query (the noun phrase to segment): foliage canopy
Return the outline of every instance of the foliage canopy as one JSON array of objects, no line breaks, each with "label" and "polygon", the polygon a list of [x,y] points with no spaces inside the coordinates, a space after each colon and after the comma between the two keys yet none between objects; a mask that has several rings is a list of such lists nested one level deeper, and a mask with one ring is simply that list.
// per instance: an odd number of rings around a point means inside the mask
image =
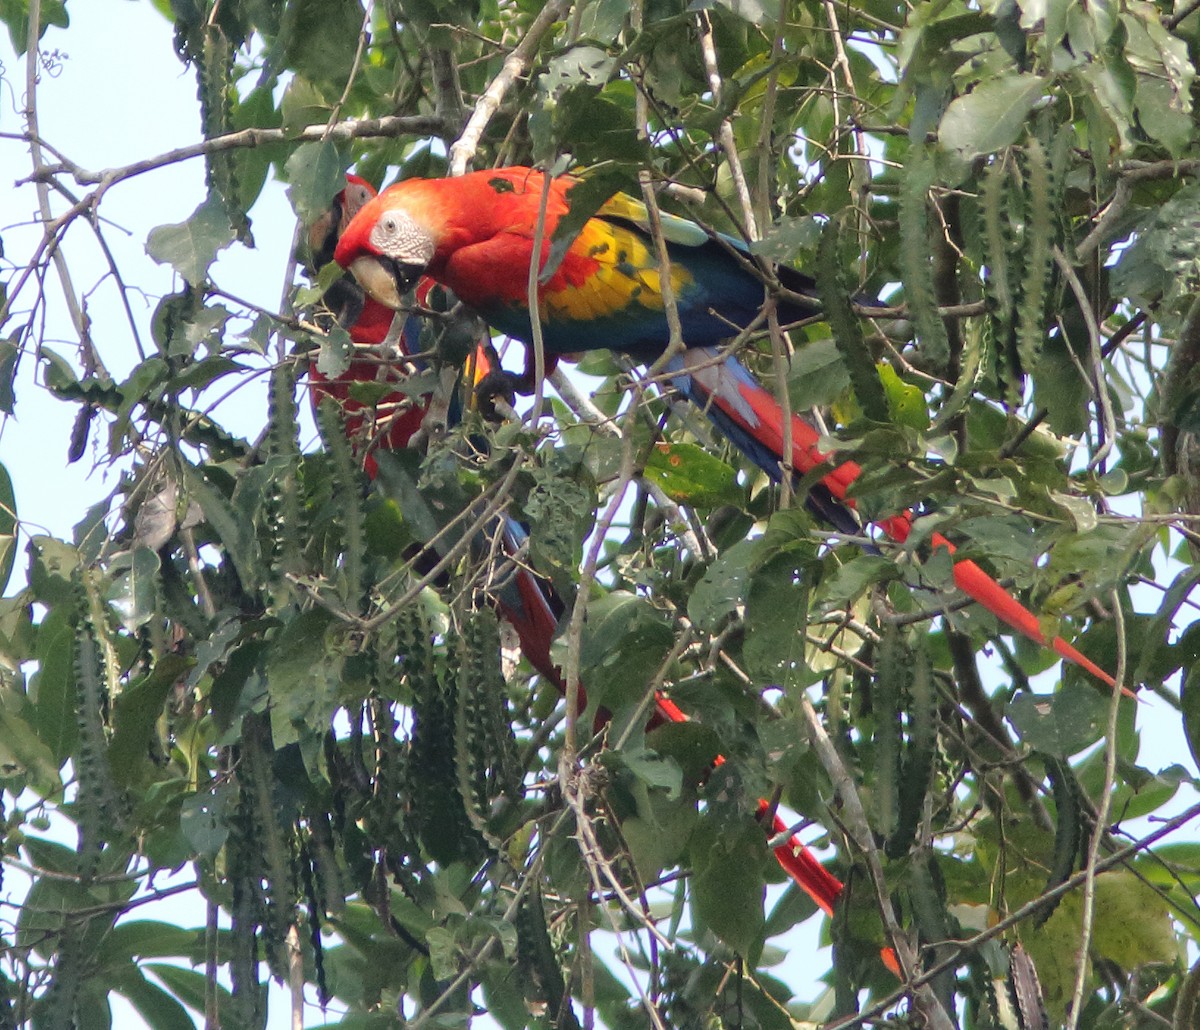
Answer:
[{"label": "foliage canopy", "polygon": [[[1185,967],[1200,935],[1200,854],[1177,800],[1200,755],[1200,636],[1191,625],[1200,496],[1200,142],[1194,108],[1200,5],[1143,2],[676,0],[380,0],[153,0],[197,82],[197,144],[118,168],[87,172],[67,141],[40,137],[36,115],[43,56],[80,0],[6,0],[0,13],[29,75],[6,83],[25,98],[29,172],[10,196],[46,230],[26,252],[5,251],[0,313],[0,418],[22,417],[17,372],[36,363],[37,386],[78,411],[72,440],[46,442],[73,462],[91,450],[121,472],[111,497],[83,512],[69,541],[25,527],[0,469],[0,752],[5,866],[31,883],[4,934],[0,1026],[107,1027],[110,994],[122,995],[151,1027],[264,1026],[268,976],[308,989],[347,1027],[462,1026],[483,1008],[502,1027],[868,1026],[900,1010],[917,1026],[1035,1026],[1027,970],[1036,968],[1050,1022],[1082,1027],[1200,1026],[1200,974]],[[905,546],[829,539],[787,487],[772,488],[647,372],[600,352],[583,361],[595,405],[549,390],[540,420],[489,422],[476,415],[365,472],[336,404],[317,411],[319,442],[303,446],[308,370],[344,374],[353,355],[346,334],[312,315],[331,272],[309,281],[288,268],[284,311],[252,306],[222,273],[224,254],[253,244],[257,198],[283,187],[301,225],[324,214],[350,168],[376,184],[471,164],[586,169],[580,205],[621,189],[750,242],[762,259],[817,270],[828,318],[747,341],[742,354],[791,411],[822,410],[832,450],[864,467],[853,493],[867,519],[917,508],[919,529]],[[105,202],[161,166],[203,160],[208,197],[173,224],[131,227],[178,283],[145,320],[134,314],[144,264],[104,270],[111,308],[84,305],[75,238],[110,234]],[[554,657],[588,683],[587,707],[578,713],[512,649],[491,602],[508,568],[465,526],[486,508],[529,525],[527,560],[568,602]],[[926,545],[937,530],[1013,589],[1045,623],[1181,722],[1192,754],[1145,756],[1144,712],[955,596],[949,556]],[[774,865],[755,799],[799,813],[847,887],[823,930],[834,949],[820,998],[806,998],[809,958],[780,944],[816,907]],[[182,870],[209,910],[208,925],[190,930],[141,915],[160,873]],[[251,433],[231,427],[229,394],[258,376],[270,381]],[[459,361],[473,334],[441,319],[424,336],[439,361]],[[922,982],[899,984],[880,956],[899,934],[915,946]],[[74,335],[67,349],[45,338],[60,278]],[[662,689],[693,721],[646,729],[654,690]],[[881,297],[891,308],[867,319],[848,297]],[[352,398],[371,409],[385,392],[365,381]],[[437,379],[436,364],[405,387],[419,396]],[[1152,832],[1141,817],[1177,815]]]}]

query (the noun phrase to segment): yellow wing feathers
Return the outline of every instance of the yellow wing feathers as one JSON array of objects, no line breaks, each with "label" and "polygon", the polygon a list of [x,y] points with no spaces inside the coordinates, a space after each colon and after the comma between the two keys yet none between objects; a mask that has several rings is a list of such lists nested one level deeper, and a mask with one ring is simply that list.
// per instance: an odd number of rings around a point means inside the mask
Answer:
[{"label": "yellow wing feathers", "polygon": [[[601,218],[619,218],[633,223],[649,234],[650,224],[647,209],[643,203],[625,193],[618,193],[608,200],[600,209],[598,213]],[[664,237],[670,242],[688,246],[701,246],[710,239],[708,233],[696,223],[666,212],[659,212]]]},{"label": "yellow wing feathers", "polygon": [[[587,321],[644,309],[661,313],[663,307],[661,275],[657,260],[646,241],[633,229],[594,218],[586,225],[570,249],[577,257],[576,265],[583,274],[574,276],[568,272],[568,282],[558,289],[548,288],[542,295],[542,317]],[[692,277],[679,263],[671,265],[671,281],[676,297],[680,296],[693,282]]]}]

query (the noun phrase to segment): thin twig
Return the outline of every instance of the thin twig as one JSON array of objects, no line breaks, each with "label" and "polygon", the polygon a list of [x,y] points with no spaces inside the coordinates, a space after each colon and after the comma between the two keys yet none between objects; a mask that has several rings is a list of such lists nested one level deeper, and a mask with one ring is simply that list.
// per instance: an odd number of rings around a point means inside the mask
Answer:
[{"label": "thin twig", "polygon": [[[54,220],[49,197],[49,189],[45,181],[37,177],[45,166],[42,155],[37,104],[38,73],[40,52],[39,44],[41,31],[40,12],[41,0],[29,0],[26,65],[26,93],[25,120],[41,221],[47,236],[51,233]],[[70,318],[79,340],[85,364],[92,371],[104,368],[90,341],[86,318],[79,301],[65,256],[58,247],[53,247],[49,255],[59,279]]]},{"label": "thin twig", "polygon": [[328,122],[330,133],[337,122],[341,111],[348,99],[358,74],[361,69],[363,57],[370,38],[370,28],[374,12],[374,0],[366,0],[363,19],[360,30],[356,49],[349,73],[342,93],[332,108]]},{"label": "thin twig", "polygon": [[543,37],[553,24],[565,16],[571,5],[571,0],[552,0],[545,5],[531,24],[524,37],[506,58],[499,73],[494,77],[478,100],[465,128],[450,149],[449,176],[457,176],[466,173],[474,157],[483,134],[505,95],[519,76],[525,72],[537,51]]},{"label": "thin twig", "polygon": [[[757,240],[759,236],[753,204],[733,131],[731,119],[726,115],[721,121],[718,132],[718,138],[729,168],[735,192],[740,205],[746,233],[751,240]],[[697,15],[700,47],[715,108],[719,110],[723,102],[723,85],[718,66],[711,21],[707,11],[701,10]]]},{"label": "thin twig", "polygon": [[822,766],[830,776],[842,804],[842,815],[851,838],[867,861],[885,931],[898,961],[906,987],[914,992],[918,1004],[933,1030],[954,1030],[953,1022],[926,981],[918,977],[918,958],[912,943],[899,925],[888,891],[878,850],[856,786],[806,694],[800,693],[800,709],[807,734]]},{"label": "thin twig", "polygon": [[1126,645],[1124,617],[1119,594],[1114,590],[1110,596],[1116,630],[1117,655],[1114,687],[1110,701],[1105,738],[1104,776],[1085,868],[1080,937],[1076,955],[1076,966],[1074,986],[1066,1030],[1077,1030],[1083,1007],[1083,998],[1090,961],[1089,953],[1094,927],[1097,868],[1101,849],[1106,839],[1109,813],[1116,776],[1118,723],[1122,693],[1120,689],[1125,677]]},{"label": "thin twig", "polygon": [[1094,471],[1105,460],[1115,444],[1116,432],[1115,418],[1108,393],[1102,364],[1101,337],[1100,328],[1085,290],[1074,268],[1056,244],[1053,251],[1055,261],[1070,287],[1087,326],[1091,363],[1091,374],[1089,380],[1095,393],[1099,418],[1104,436],[1099,447],[1088,463],[1088,469]]},{"label": "thin twig", "polygon": [[435,116],[421,115],[417,116],[387,116],[369,119],[348,119],[332,126],[327,123],[309,125],[298,131],[253,127],[224,134],[178,148],[123,166],[97,171],[91,171],[65,160],[56,165],[44,165],[32,176],[15,184],[20,185],[27,181],[39,181],[66,173],[81,185],[96,185],[108,188],[127,179],[177,163],[233,149],[255,148],[277,143],[319,142],[327,139],[340,142],[355,139],[396,138],[407,135],[442,135],[447,127]]},{"label": "thin twig", "polygon": [[1200,160],[1154,162],[1145,164],[1129,162],[1123,168],[1112,197],[1090,232],[1075,248],[1076,258],[1085,259],[1103,243],[1108,242],[1111,234],[1124,216],[1125,211],[1132,199],[1135,185],[1140,182],[1155,181],[1200,173]]},{"label": "thin twig", "polygon": [[[881,999],[869,1008],[844,1020],[828,1025],[824,1030],[849,1030],[862,1026],[880,1016],[906,997],[911,988],[928,983],[941,974],[960,965],[965,956],[1037,913],[1050,903],[1082,885],[1090,872],[1086,869],[1075,874],[1056,887],[1043,893],[995,924],[957,945],[955,952],[922,973],[914,980]],[[1123,864],[1132,857],[1200,816],[1200,804],[1196,804],[1166,822],[1158,829],[1139,840],[1095,863],[1094,872],[1099,873]]]}]

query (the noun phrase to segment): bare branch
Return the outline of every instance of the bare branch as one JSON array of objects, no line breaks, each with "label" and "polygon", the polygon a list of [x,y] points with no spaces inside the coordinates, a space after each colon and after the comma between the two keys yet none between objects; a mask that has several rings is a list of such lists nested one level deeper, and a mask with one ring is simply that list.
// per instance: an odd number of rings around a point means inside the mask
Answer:
[{"label": "bare branch", "polygon": [[100,185],[107,188],[126,179],[173,164],[227,150],[258,147],[279,143],[317,142],[326,139],[341,141],[356,139],[393,138],[406,135],[437,136],[445,134],[447,127],[441,119],[434,116],[388,116],[370,119],[350,119],[334,124],[313,124],[296,131],[253,127],[217,136],[127,165],[95,172],[64,160],[57,165],[43,166],[25,181],[39,181],[66,173],[83,185]]},{"label": "bare branch", "polygon": [[842,804],[847,827],[853,841],[866,858],[879,905],[879,910],[887,936],[898,960],[906,987],[914,990],[918,1004],[933,1030],[954,1030],[954,1023],[924,979],[917,976],[918,960],[913,945],[898,923],[888,892],[880,858],[869,823],[855,784],[806,694],[800,693],[800,707],[805,729],[823,767],[830,776]]},{"label": "bare branch", "polygon": [[506,58],[501,69],[478,100],[466,127],[450,149],[450,176],[458,176],[467,171],[476,152],[484,131],[497,110],[503,98],[518,77],[526,71],[541,42],[542,38],[555,22],[564,18],[571,5],[571,0],[552,0],[539,13],[520,42]]},{"label": "bare branch", "polygon": [[1116,625],[1117,663],[1115,674],[1116,681],[1110,700],[1104,744],[1104,776],[1085,868],[1080,937],[1076,955],[1076,973],[1066,1030],[1077,1030],[1084,1005],[1083,996],[1086,987],[1090,948],[1094,926],[1096,897],[1096,879],[1101,847],[1104,843],[1108,832],[1108,819],[1116,777],[1118,721],[1122,696],[1120,686],[1125,679],[1126,649],[1125,626],[1120,596],[1114,590],[1110,599]]},{"label": "bare branch", "polygon": [[[40,13],[41,0],[31,0],[29,6],[26,63],[26,95],[25,120],[34,176],[44,167],[40,137],[37,103],[37,95],[41,26]],[[102,363],[91,342],[86,318],[76,292],[66,259],[58,248],[50,249],[50,256],[61,284],[65,302],[83,354],[85,364],[92,369],[103,369]],[[46,240],[52,234],[53,216],[50,205],[49,190],[44,181],[39,180],[37,184],[38,205]]]}]

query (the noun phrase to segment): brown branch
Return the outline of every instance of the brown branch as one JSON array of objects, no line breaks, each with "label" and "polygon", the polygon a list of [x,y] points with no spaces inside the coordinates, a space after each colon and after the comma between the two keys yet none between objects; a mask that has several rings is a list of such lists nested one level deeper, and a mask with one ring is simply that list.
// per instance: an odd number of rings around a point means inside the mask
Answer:
[{"label": "brown branch", "polygon": [[1126,644],[1124,619],[1119,597],[1114,589],[1112,596],[1112,606],[1116,624],[1117,658],[1115,674],[1116,683],[1110,699],[1104,744],[1104,776],[1086,863],[1083,871],[1085,875],[1080,935],[1076,953],[1076,974],[1066,1030],[1077,1030],[1082,1013],[1094,924],[1096,897],[1096,882],[1100,850],[1106,839],[1108,819],[1117,768],[1117,740],[1121,693],[1116,687],[1125,682]]},{"label": "brown branch", "polygon": [[[851,1030],[875,1019],[907,996],[911,988],[930,982],[937,976],[956,967],[967,954],[1035,914],[1047,905],[1083,884],[1090,873],[1085,868],[1056,887],[1043,893],[991,927],[960,943],[954,953],[924,972],[912,982],[898,989],[866,1010],[839,1022],[828,1024],[823,1030]],[[1096,863],[1094,869],[1097,874],[1120,865],[1138,853],[1200,816],[1200,803],[1164,823],[1159,829]]]},{"label": "brown branch", "polygon": [[810,742],[822,766],[830,777],[841,803],[846,828],[853,842],[866,859],[884,927],[901,969],[905,985],[902,996],[912,992],[916,1004],[933,1030],[953,1030],[953,1021],[929,986],[930,974],[917,975],[918,958],[912,942],[900,926],[891,902],[878,850],[855,783],[819,719],[807,695],[801,693],[799,698],[801,716]]},{"label": "brown branch", "polygon": [[501,69],[479,98],[463,132],[450,148],[449,175],[456,176],[466,172],[475,154],[484,131],[497,110],[503,98],[519,76],[525,72],[532,60],[543,37],[553,24],[565,16],[571,5],[571,0],[551,0],[539,13],[520,42],[506,58]]},{"label": "brown branch", "polygon": [[1163,180],[1185,175],[1200,175],[1200,161],[1196,160],[1181,161],[1166,161],[1147,163],[1129,163],[1121,170],[1121,177],[1104,212],[1091,231],[1076,247],[1076,256],[1081,259],[1086,258],[1104,242],[1123,216],[1128,205],[1132,199],[1134,186],[1139,182]]},{"label": "brown branch", "polygon": [[[26,102],[24,114],[34,176],[44,166],[40,138],[37,99],[38,70],[40,66],[40,0],[31,0],[29,5],[26,65]],[[80,348],[86,366],[107,375],[90,337],[88,319],[80,303],[65,256],[55,247],[49,251],[49,257],[55,267],[62,289],[66,306],[79,341]],[[43,243],[47,240],[53,231],[53,221],[48,188],[45,181],[39,181],[36,188],[40,216],[44,234]]]},{"label": "brown branch", "polygon": [[[314,142],[329,139],[336,141],[377,138],[393,138],[405,135],[446,135],[448,127],[440,117],[423,116],[387,116],[371,119],[351,119],[332,125],[325,124],[309,125],[297,131],[253,127],[217,136],[165,152],[159,155],[126,165],[97,172],[88,170],[68,160],[62,160],[56,165],[43,166],[29,177],[16,183],[44,181],[67,172],[81,185],[98,185],[105,189],[126,179],[176,163],[228,150],[250,148],[280,143]],[[23,138],[32,142],[31,135],[27,131]]]}]

